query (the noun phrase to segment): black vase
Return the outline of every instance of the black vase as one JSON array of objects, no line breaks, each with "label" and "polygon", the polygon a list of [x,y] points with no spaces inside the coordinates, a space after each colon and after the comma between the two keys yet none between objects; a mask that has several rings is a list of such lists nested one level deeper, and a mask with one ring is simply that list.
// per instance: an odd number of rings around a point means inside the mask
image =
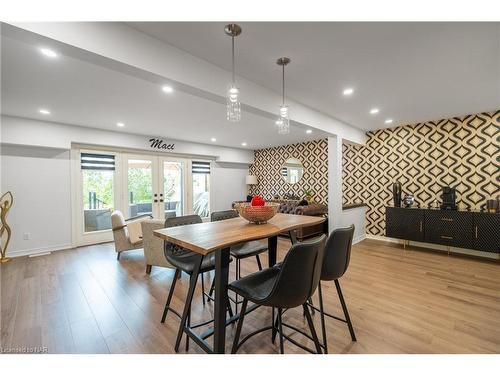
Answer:
[{"label": "black vase", "polygon": [[402,196],[401,198],[402,192],[402,188],[401,183],[397,182],[396,182],[392,184],[393,198],[394,207],[401,207],[401,202]]}]

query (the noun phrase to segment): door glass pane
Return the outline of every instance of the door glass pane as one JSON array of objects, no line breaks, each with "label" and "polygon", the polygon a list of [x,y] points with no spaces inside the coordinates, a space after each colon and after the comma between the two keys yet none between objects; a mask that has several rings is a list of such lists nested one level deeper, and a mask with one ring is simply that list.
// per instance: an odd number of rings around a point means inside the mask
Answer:
[{"label": "door glass pane", "polygon": [[144,214],[152,214],[152,187],[153,183],[152,176],[152,161],[148,160],[129,159],[128,162],[128,203],[129,211],[128,213],[129,217],[133,217]]},{"label": "door glass pane", "polygon": [[114,170],[90,170],[84,169],[82,172],[83,188],[84,232],[90,232],[111,229],[111,213],[114,208]]},{"label": "door glass pane", "polygon": [[210,212],[210,193],[209,195],[210,188],[209,184],[210,180],[210,175],[206,173],[193,173],[193,209],[194,213],[204,218],[209,216]]},{"label": "door glass pane", "polygon": [[182,216],[184,211],[183,192],[183,171],[184,167],[182,162],[168,161],[164,161],[163,166],[163,177],[164,211],[165,218],[171,217]]}]

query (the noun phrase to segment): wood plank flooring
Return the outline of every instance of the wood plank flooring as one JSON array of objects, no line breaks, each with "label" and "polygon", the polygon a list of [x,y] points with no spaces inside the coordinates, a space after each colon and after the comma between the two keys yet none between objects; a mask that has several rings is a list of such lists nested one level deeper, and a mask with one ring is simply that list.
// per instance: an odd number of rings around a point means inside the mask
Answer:
[{"label": "wood plank flooring", "polygon": [[[146,275],[142,251],[125,252],[118,263],[112,243],[56,252],[47,256],[17,258],[1,266],[1,347],[46,347],[49,353],[172,353],[179,321],[175,315],[170,313],[165,324],[160,323],[164,302],[174,274],[172,270],[154,267],[150,276]],[[332,319],[327,320],[330,353],[500,353],[500,263],[413,249],[404,251],[399,245],[366,239],[353,247],[350,268],[341,283],[358,341],[351,342],[347,326]],[[278,353],[279,346],[271,343],[269,331],[253,337],[240,349],[240,353]],[[242,335],[270,323],[271,311],[261,307],[246,318]],[[192,323],[210,318],[213,313],[213,303],[202,304],[199,284],[193,303]],[[333,283],[322,284],[328,312],[341,316],[341,310]],[[181,312],[189,279],[184,275],[178,283],[173,300],[173,307]],[[285,313],[284,321],[305,329],[306,324],[300,308]],[[254,258],[242,261],[242,274],[257,271]],[[278,259],[282,259],[289,245],[288,240],[280,239]],[[229,352],[235,329],[232,325],[227,331],[227,348]],[[303,351],[285,342],[285,353],[299,353]],[[195,344],[191,343],[188,353],[203,353]],[[298,334],[291,334],[298,341],[313,346]],[[314,314],[315,325],[320,333],[319,314]],[[207,290],[211,281],[211,275],[205,278]],[[234,280],[234,263],[229,278]],[[183,341],[181,352],[186,353]]]}]

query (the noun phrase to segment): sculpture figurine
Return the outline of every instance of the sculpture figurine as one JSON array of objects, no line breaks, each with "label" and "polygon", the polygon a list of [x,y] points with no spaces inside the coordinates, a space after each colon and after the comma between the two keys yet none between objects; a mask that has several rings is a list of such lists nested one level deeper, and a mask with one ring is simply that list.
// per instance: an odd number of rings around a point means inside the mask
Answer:
[{"label": "sculpture figurine", "polygon": [[[6,257],[7,248],[9,244],[11,236],[11,229],[6,220],[7,214],[12,206],[13,202],[13,198],[12,193],[8,191],[0,197],[0,261],[3,263],[10,261],[10,258]],[[4,233],[6,236],[4,241]],[[5,244],[2,247],[2,242]]]}]

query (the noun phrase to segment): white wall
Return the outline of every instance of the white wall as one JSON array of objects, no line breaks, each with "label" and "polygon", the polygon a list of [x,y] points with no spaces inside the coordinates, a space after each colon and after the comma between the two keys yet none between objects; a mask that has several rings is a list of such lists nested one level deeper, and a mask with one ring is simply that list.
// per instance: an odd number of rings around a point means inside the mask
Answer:
[{"label": "white wall", "polygon": [[[26,146],[2,145],[1,158],[2,192],[11,191],[14,198],[14,202],[7,219],[12,229],[12,236],[8,251],[9,256],[25,255],[31,253],[48,251],[71,246],[71,210],[70,187],[70,150],[54,149]],[[29,239],[24,239],[25,232],[29,235]]]},{"label": "white wall", "polygon": [[[67,125],[25,119],[6,116],[1,116],[1,149],[0,192],[11,190],[14,196],[14,203],[8,217],[13,235],[8,251],[9,256],[25,255],[71,247],[76,240],[72,238],[71,177],[70,149],[72,143],[94,144],[101,146],[109,146],[144,151],[151,151],[147,142],[148,137]],[[211,178],[213,194],[212,210],[220,210],[229,209],[233,200],[241,200],[246,198],[245,176],[248,172],[248,166],[253,160],[253,151],[176,141],[175,154],[187,156],[203,156],[215,159]],[[29,240],[23,239],[24,233],[29,233]],[[232,163],[217,161],[222,159]]]},{"label": "white wall", "polygon": [[[145,151],[152,151],[149,146],[150,136],[146,135],[142,136],[123,132],[116,132],[71,125],[1,115],[2,138],[1,142],[5,144],[12,144],[69,149],[72,143],[100,146],[107,146]],[[249,164],[253,163],[253,151],[219,146],[188,142],[171,139],[167,139],[175,144],[175,149],[171,151],[160,151],[164,153],[197,156],[206,156],[214,158],[218,161],[223,162]]]},{"label": "white wall", "polygon": [[337,228],[344,227],[354,224],[355,230],[353,242],[359,242],[365,238],[365,207],[356,208],[347,210],[342,210],[342,137],[328,137],[328,154],[329,186],[329,232]]},{"label": "white wall", "polygon": [[231,204],[233,201],[244,200],[246,199],[247,191],[247,186],[245,183],[245,179],[248,173],[248,166],[239,164],[221,163],[213,163],[211,171],[211,175],[213,196],[212,211],[218,211],[231,209]]}]

